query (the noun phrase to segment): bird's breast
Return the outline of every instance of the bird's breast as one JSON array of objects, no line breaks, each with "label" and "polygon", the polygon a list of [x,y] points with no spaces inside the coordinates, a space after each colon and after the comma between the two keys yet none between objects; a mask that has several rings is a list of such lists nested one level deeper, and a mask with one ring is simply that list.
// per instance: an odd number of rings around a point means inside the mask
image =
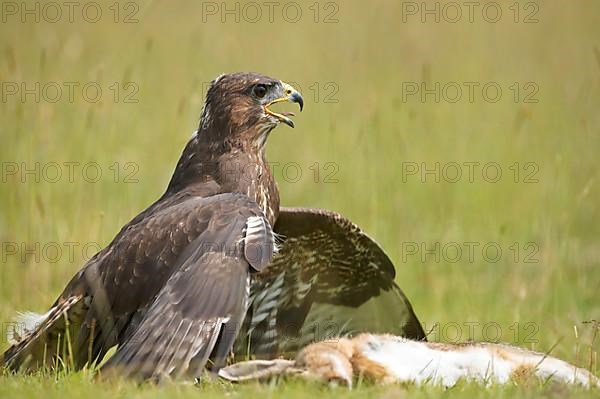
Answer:
[{"label": "bird's breast", "polygon": [[278,212],[279,202],[279,198],[276,186],[273,178],[267,166],[263,166],[260,171],[254,186],[255,186],[254,193],[254,198],[257,203],[272,226],[274,225]]}]

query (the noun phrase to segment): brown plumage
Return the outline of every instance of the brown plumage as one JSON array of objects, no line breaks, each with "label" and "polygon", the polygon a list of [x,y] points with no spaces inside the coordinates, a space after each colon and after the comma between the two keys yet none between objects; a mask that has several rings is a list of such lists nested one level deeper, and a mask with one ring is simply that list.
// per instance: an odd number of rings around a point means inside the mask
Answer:
[{"label": "brown plumage", "polygon": [[407,298],[395,281],[395,270],[392,262],[380,246],[356,225],[338,213],[318,209],[281,207],[274,231],[281,236],[280,251],[266,270],[254,276],[251,292],[249,310],[235,345],[235,356],[241,361],[249,355],[263,359],[271,359],[279,356],[292,357],[309,343],[333,337],[352,335],[362,332],[385,333],[408,337],[417,340],[426,340],[425,334]]},{"label": "brown plumage", "polygon": [[[12,368],[34,369],[60,360],[78,368],[89,362],[99,361],[112,346],[118,345],[117,353],[102,367],[107,371],[113,369],[120,375],[159,379],[168,376],[199,376],[212,353],[217,365],[222,364],[232,345],[245,314],[249,292],[250,270],[262,270],[271,260],[275,244],[272,229],[279,211],[279,195],[273,178],[266,165],[264,149],[268,134],[281,122],[292,124],[288,118],[268,110],[270,103],[286,100],[302,104],[302,98],[294,89],[278,80],[254,73],[238,73],[220,76],[211,83],[198,130],[186,146],[164,195],[122,228],[109,245],[94,256],[70,282],[52,307],[65,315],[66,321],[62,323],[44,318],[4,354],[4,361]],[[63,341],[65,337],[70,337],[71,349],[65,354]],[[70,308],[61,308],[62,303],[78,297]]]},{"label": "brown plumage", "polygon": [[[381,248],[355,225],[337,213],[312,209],[279,207],[279,192],[265,161],[265,143],[270,131],[281,122],[293,127],[289,114],[278,114],[269,109],[270,104],[282,101],[303,102],[300,94],[283,82],[259,74],[238,73],[220,76],[209,87],[199,127],[184,149],[165,194],[122,228],[109,245],[94,256],[73,278],[46,315],[26,315],[26,323],[19,333],[12,334],[13,343],[0,360],[11,368],[28,370],[64,363],[77,368],[100,362],[111,347],[117,346],[117,352],[103,366],[102,373],[155,379],[199,376],[210,358],[215,370],[222,366],[236,338],[235,353],[239,358],[249,354],[265,358],[294,353],[308,343],[320,340],[325,336],[368,331],[401,335],[423,340],[425,336],[409,302],[394,281],[394,267]],[[273,225],[281,242],[281,254],[272,258],[276,245]]]}]

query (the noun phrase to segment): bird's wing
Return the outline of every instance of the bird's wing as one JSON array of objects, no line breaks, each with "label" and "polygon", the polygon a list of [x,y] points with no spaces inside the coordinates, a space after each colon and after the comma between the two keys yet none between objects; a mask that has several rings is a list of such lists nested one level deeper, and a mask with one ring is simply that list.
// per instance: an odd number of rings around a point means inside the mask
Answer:
[{"label": "bird's wing", "polygon": [[283,354],[292,355],[308,343],[330,337],[360,332],[389,333],[420,340],[425,340],[425,334],[408,300],[400,288],[394,283],[395,270],[391,261],[378,244],[350,221],[337,213],[317,209],[295,208],[282,208],[274,230],[283,240],[280,251],[264,273],[258,274],[252,284],[250,306],[235,348],[236,357],[243,358],[250,355],[262,358],[272,358]]},{"label": "bird's wing", "polygon": [[103,372],[136,377],[158,379],[168,376],[176,378],[185,375],[197,376],[203,369],[210,355],[217,357],[216,362],[221,363],[230,350],[246,312],[250,280],[250,268],[260,270],[271,261],[274,246],[273,231],[258,209],[241,208],[235,203],[230,207],[224,206],[222,197],[219,208],[221,212],[213,215],[203,232],[187,246],[173,267],[174,271],[136,327],[102,368]]},{"label": "bird's wing", "polygon": [[[164,336],[175,331],[179,325],[172,325],[178,320],[184,328],[189,321],[190,330],[214,339],[224,325],[235,332],[245,312],[244,301],[249,268],[260,270],[270,262],[274,246],[272,231],[257,204],[246,196],[235,194],[220,194],[207,198],[184,196],[164,205],[160,210],[144,213],[125,226],[110,244],[91,259],[72,280],[46,315],[27,315],[31,325],[12,335],[15,342],[0,359],[0,366],[5,363],[13,369],[25,368],[31,370],[60,363],[71,364],[77,369],[101,359],[112,346],[120,345],[119,356],[111,363],[127,365],[126,353],[147,369],[154,367],[155,357],[142,358],[142,350],[156,351],[152,343],[133,342],[153,327]],[[223,335],[213,355],[218,362],[226,356],[235,337]],[[215,342],[195,342],[202,347],[198,351],[209,351]],[[206,313],[189,315],[192,303]],[[171,312],[171,319],[157,316],[159,312]],[[178,365],[180,353],[175,351],[172,362]],[[166,350],[172,350],[168,342],[157,341],[156,345],[163,344]],[[69,337],[68,352],[62,341]],[[134,375],[137,366],[127,366]]]}]

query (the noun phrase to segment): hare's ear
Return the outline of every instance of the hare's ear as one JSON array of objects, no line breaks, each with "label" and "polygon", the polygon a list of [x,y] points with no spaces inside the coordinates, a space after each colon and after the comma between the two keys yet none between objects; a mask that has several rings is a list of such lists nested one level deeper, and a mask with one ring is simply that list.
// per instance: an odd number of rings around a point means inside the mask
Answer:
[{"label": "hare's ear", "polygon": [[279,375],[289,374],[294,367],[294,361],[282,359],[277,359],[273,360],[256,360],[240,362],[220,369],[218,373],[219,376],[231,382],[239,382],[264,379]]}]

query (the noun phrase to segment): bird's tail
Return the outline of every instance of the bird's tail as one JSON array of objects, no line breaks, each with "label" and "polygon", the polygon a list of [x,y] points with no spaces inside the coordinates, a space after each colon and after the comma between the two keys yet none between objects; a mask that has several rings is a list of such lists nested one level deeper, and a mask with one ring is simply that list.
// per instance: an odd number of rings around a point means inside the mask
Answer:
[{"label": "bird's tail", "polygon": [[72,358],[71,336],[75,330],[71,321],[77,318],[72,315],[80,314],[83,306],[82,296],[73,296],[65,300],[61,300],[45,314],[38,314],[30,312],[20,313],[17,318],[7,329],[7,339],[11,345],[0,358],[0,366],[5,366],[12,370],[20,370],[33,371],[45,367],[54,367],[61,364],[67,365],[68,359]]}]

